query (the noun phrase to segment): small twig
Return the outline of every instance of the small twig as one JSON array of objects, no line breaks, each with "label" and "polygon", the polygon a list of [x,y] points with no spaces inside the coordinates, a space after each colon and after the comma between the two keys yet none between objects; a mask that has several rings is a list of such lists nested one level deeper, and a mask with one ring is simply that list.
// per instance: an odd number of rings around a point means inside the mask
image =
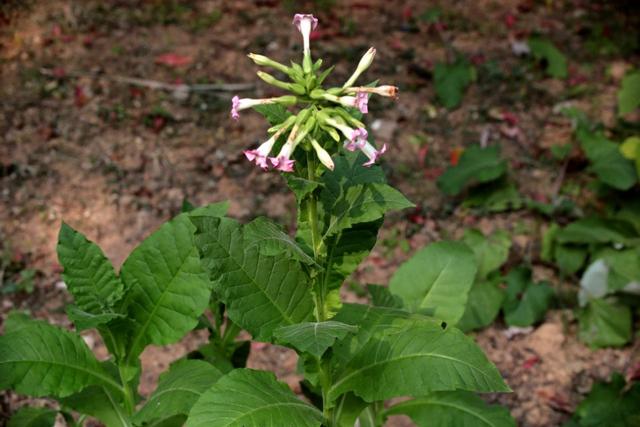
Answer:
[{"label": "small twig", "polygon": [[[102,75],[95,73],[90,73],[72,72],[65,72],[65,75],[75,77],[84,77],[101,78],[117,82],[122,83],[159,90],[164,90],[176,93],[201,92],[213,91],[218,92],[231,92],[252,90],[256,86],[252,83],[233,83],[211,84],[195,84],[191,85],[185,84],[172,84],[153,80],[116,75],[112,76],[106,75]],[[53,76],[54,72],[50,69],[42,68],[40,73],[47,76]]]}]

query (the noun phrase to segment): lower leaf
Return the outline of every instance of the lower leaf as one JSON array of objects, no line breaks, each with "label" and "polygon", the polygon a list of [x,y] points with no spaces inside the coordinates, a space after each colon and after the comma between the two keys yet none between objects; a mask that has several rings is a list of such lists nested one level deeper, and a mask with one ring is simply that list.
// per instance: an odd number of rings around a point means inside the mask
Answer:
[{"label": "lower leaf", "polygon": [[7,427],[54,427],[57,412],[48,408],[22,407],[8,421]]}]

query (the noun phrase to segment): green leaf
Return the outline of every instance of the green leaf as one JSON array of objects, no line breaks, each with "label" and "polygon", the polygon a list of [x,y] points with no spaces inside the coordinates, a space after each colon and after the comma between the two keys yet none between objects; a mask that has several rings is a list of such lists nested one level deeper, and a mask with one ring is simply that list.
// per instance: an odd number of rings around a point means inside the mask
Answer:
[{"label": "green leaf", "polygon": [[542,37],[532,37],[527,41],[532,54],[537,59],[546,61],[546,73],[552,77],[563,79],[567,77],[567,59],[554,45],[550,40]]},{"label": "green leaf", "polygon": [[101,386],[90,386],[77,393],[72,395],[61,400],[62,404],[80,413],[94,417],[101,421],[107,427],[132,427],[132,424],[125,412],[124,413],[122,399],[118,399],[113,393]]},{"label": "green leaf", "polygon": [[399,403],[386,410],[385,415],[407,414],[419,427],[448,427],[453,426],[486,427],[515,427],[516,423],[510,414],[507,408],[497,405],[489,405],[473,393],[459,390],[433,393],[428,396]]},{"label": "green leaf", "polygon": [[[398,191],[392,187],[385,184],[363,184],[348,187],[343,196],[339,198],[331,205],[330,216],[326,230],[324,230],[323,239],[333,235],[356,224],[370,222],[382,218],[385,213],[392,210],[400,210],[415,206]],[[329,205],[325,204],[325,208]]]},{"label": "green leaf", "polygon": [[164,345],[176,342],[197,325],[199,317],[207,307],[211,291],[211,284],[201,264],[193,239],[194,228],[188,218],[188,214],[183,214],[166,223],[145,240],[132,252],[124,263],[121,272],[121,277],[127,288],[122,311],[127,312],[132,324],[129,341],[128,364],[132,365],[134,360],[148,344]]},{"label": "green leaf", "polygon": [[298,399],[286,385],[277,381],[273,373],[244,369],[236,369],[223,377],[200,397],[192,409],[187,421],[186,427],[281,427],[284,421],[287,425],[299,427],[319,427],[322,423],[322,413],[312,406]]},{"label": "green leaf", "polygon": [[498,315],[505,298],[505,292],[500,287],[503,278],[498,275],[497,279],[479,282],[474,283],[470,291],[466,308],[463,316],[456,326],[463,331],[469,331],[475,329],[483,328],[490,325]]},{"label": "green leaf", "polygon": [[279,104],[267,104],[263,105],[258,105],[253,107],[254,110],[263,115],[272,126],[283,123],[291,114],[285,107]]},{"label": "green leaf", "polygon": [[103,385],[119,392],[123,389],[115,380],[104,371],[80,336],[40,321],[32,321],[30,325],[24,326],[0,336],[0,389],[12,388],[19,393],[38,397],[51,395],[59,398],[71,395],[90,385]]},{"label": "green leaf", "polygon": [[640,282],[640,247],[637,247],[619,250],[614,248],[607,247],[599,250],[592,255],[592,259],[599,260],[603,260],[610,269],[607,284],[607,290],[609,293],[622,290],[633,282]]},{"label": "green leaf", "polygon": [[465,59],[460,57],[452,64],[440,63],[436,63],[434,70],[434,83],[435,89],[438,99],[442,105],[449,109],[454,109],[461,103],[465,90],[473,80],[475,73],[475,68]]},{"label": "green leaf", "polygon": [[222,217],[226,215],[228,211],[229,207],[229,202],[227,201],[220,202],[214,203],[193,209],[189,210],[189,217],[203,216]]},{"label": "green leaf", "polygon": [[313,303],[310,292],[310,280],[297,261],[280,256],[276,257],[263,255],[255,244],[248,248],[240,224],[228,218],[192,218],[193,222],[197,228],[196,242],[205,265],[214,281],[214,289],[226,306],[229,317],[237,324],[251,333],[258,341],[269,341],[276,327],[299,323],[309,318],[313,310]]},{"label": "green leaf", "polygon": [[94,314],[84,311],[73,305],[69,305],[66,309],[67,315],[78,331],[95,328],[108,323],[115,319],[123,319],[124,315],[118,313],[110,312]]},{"label": "green leaf", "polygon": [[626,74],[622,81],[622,84],[617,96],[618,98],[618,111],[620,115],[624,115],[635,110],[640,104],[640,71],[633,71],[633,72]]},{"label": "green leaf", "polygon": [[632,331],[632,317],[629,307],[613,303],[603,299],[597,299],[589,302],[587,308],[579,311],[578,315],[579,325],[579,338],[588,345],[593,348],[598,348],[612,346],[621,346],[627,343],[631,339]]},{"label": "green leaf", "polygon": [[161,375],[156,389],[141,409],[134,415],[133,420],[136,424],[141,424],[169,418],[179,414],[188,415],[192,407],[204,392],[219,380],[224,375],[217,368],[206,362],[198,360],[181,360],[171,365],[170,369]]},{"label": "green leaf", "polygon": [[640,425],[640,408],[638,404],[640,400],[640,383],[634,383],[625,386],[625,381],[622,375],[615,373],[609,383],[600,382],[595,384],[590,392],[578,406],[573,417],[579,420],[579,427],[597,427],[601,426],[614,427],[632,427]]},{"label": "green leaf", "polygon": [[274,336],[281,344],[288,344],[292,346],[300,352],[306,352],[311,354],[317,358],[321,357],[329,347],[333,345],[337,339],[342,339],[348,334],[357,332],[358,327],[335,321],[326,321],[324,322],[305,322],[293,325],[283,326],[274,331]]},{"label": "green leaf", "polygon": [[110,261],[106,258],[101,249],[95,244],[89,241],[80,233],[63,222],[59,233],[57,250],[59,262],[64,267],[63,279],[76,304],[80,310],[90,314],[99,315],[105,313],[113,313],[112,309],[115,303],[122,298],[124,291],[123,284],[117,276]]},{"label": "green leaf", "polygon": [[[335,404],[335,408],[333,412],[336,427],[354,427],[359,417],[363,411],[369,404],[357,396],[352,393],[346,393],[341,396]],[[365,427],[361,422],[358,426]]]},{"label": "green leaf", "polygon": [[414,317],[410,319],[395,318],[392,324],[386,327],[377,327],[378,331],[354,354],[344,368],[337,370],[333,376],[334,380],[328,396],[333,399],[350,390],[368,402],[378,401],[400,396],[423,396],[428,392],[460,389],[485,392],[509,391],[496,368],[473,341],[455,328],[443,328],[439,322],[424,318]]},{"label": "green leaf", "polygon": [[8,421],[7,427],[54,427],[57,412],[48,408],[38,408],[25,406],[19,409]]},{"label": "green leaf", "polygon": [[531,270],[524,267],[518,267],[510,272],[506,277],[507,287],[506,295],[503,307],[506,323],[510,326],[518,326],[523,327],[530,326],[542,320],[554,295],[553,289],[546,282],[536,283],[531,282]]},{"label": "green leaf", "polygon": [[269,256],[276,256],[284,253],[293,258],[308,265],[317,265],[313,258],[306,254],[298,244],[276,224],[267,218],[259,217],[243,227],[243,233],[247,243],[246,250],[257,244],[261,254]]},{"label": "green leaf", "polygon": [[640,137],[636,136],[633,136],[626,139],[620,146],[620,151],[622,155],[626,158],[630,160],[634,160],[640,157]]},{"label": "green leaf", "polygon": [[568,244],[559,244],[555,245],[554,252],[555,260],[561,271],[565,274],[573,274],[579,271],[584,264],[588,254],[586,247]]},{"label": "green leaf", "polygon": [[600,258],[587,267],[580,281],[580,289],[578,294],[579,306],[584,307],[592,300],[602,298],[608,294],[608,284],[609,268],[605,261]]},{"label": "green leaf", "polygon": [[402,299],[398,296],[392,294],[386,286],[375,285],[367,284],[367,289],[371,297],[372,303],[374,306],[381,307],[396,308],[401,309],[403,306]]},{"label": "green leaf", "polygon": [[431,244],[419,251],[408,261],[401,265],[392,277],[389,284],[390,291],[402,298],[405,307],[414,312],[425,309],[434,311],[433,316],[454,325],[459,321],[464,312],[468,294],[473,283],[477,268],[474,255],[463,243],[446,241]]},{"label": "green leaf", "polygon": [[299,202],[306,198],[306,196],[315,190],[318,186],[319,182],[306,179],[295,176],[291,174],[286,174],[284,176],[291,191],[293,191],[298,201]]},{"label": "green leaf", "polygon": [[561,243],[588,244],[596,243],[599,244],[609,243],[616,244],[626,244],[630,239],[637,238],[638,234],[631,224],[626,221],[593,217],[577,220],[559,231],[556,236],[557,241]]},{"label": "green leaf", "polygon": [[515,210],[520,209],[523,204],[522,198],[513,182],[510,181],[506,175],[496,180],[480,184],[469,189],[467,196],[462,205],[469,208],[477,208],[489,212],[502,212],[510,209]]},{"label": "green leaf", "polygon": [[511,244],[511,239],[508,233],[503,230],[499,230],[488,236],[484,236],[479,230],[473,229],[466,229],[462,240],[474,253],[478,267],[477,276],[478,279],[485,279],[490,273],[499,268],[507,261]]},{"label": "green leaf", "polygon": [[494,146],[483,148],[479,146],[472,146],[464,151],[459,160],[458,164],[447,169],[438,179],[437,184],[441,191],[448,195],[456,195],[460,193],[466,185],[473,183],[483,183],[495,180],[505,174],[507,170],[507,162],[500,157],[499,146]]},{"label": "green leaf", "polygon": [[624,157],[620,151],[620,146],[614,142],[610,141],[600,132],[592,132],[584,127],[579,127],[577,133],[581,146],[592,165],[591,167],[601,181],[614,188],[625,191],[631,188],[637,181],[636,171],[632,162]]}]

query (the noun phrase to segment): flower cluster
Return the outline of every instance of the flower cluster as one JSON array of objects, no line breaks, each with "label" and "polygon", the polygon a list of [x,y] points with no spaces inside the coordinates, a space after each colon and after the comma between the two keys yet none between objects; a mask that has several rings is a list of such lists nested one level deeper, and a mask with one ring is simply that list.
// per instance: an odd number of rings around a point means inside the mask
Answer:
[{"label": "flower cluster", "polygon": [[[256,149],[243,151],[247,159],[265,170],[272,168],[285,172],[293,172],[294,166],[293,152],[302,143],[307,151],[314,150],[319,161],[327,168],[333,169],[334,165],[331,156],[327,150],[341,146],[350,151],[360,150],[369,159],[362,166],[371,166],[387,150],[386,143],[379,151],[368,140],[368,133],[363,123],[354,116],[355,110],[367,115],[369,97],[373,94],[388,97],[396,98],[398,90],[395,86],[384,85],[376,87],[366,86],[355,86],[355,82],[371,64],[377,52],[371,47],[362,57],[355,71],[341,87],[335,87],[325,90],[320,86],[334,67],[321,71],[322,59],[312,62],[310,46],[310,34],[317,26],[318,20],[310,14],[295,14],[293,23],[303,36],[303,57],[302,66],[294,62],[289,66],[277,62],[265,56],[252,53],[248,55],[257,65],[271,68],[282,73],[288,77],[289,81],[280,80],[272,75],[262,71],[257,72],[258,77],[269,84],[290,92],[290,95],[261,99],[240,98],[235,95],[232,100],[231,117],[235,120],[239,119],[241,110],[261,105],[278,104],[286,107],[298,105],[306,106],[296,113],[291,115],[283,122],[269,129],[271,137]],[[278,153],[273,155],[274,148],[286,134],[286,138]],[[331,139],[321,138],[322,134],[329,135]],[[320,141],[327,141],[323,145]]]}]

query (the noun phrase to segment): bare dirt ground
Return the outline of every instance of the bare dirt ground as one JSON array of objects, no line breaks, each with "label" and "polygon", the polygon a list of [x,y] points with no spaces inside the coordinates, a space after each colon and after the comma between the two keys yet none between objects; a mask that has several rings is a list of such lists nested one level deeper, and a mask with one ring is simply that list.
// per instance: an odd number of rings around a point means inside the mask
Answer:
[{"label": "bare dirt ground", "polygon": [[[282,62],[301,53],[299,36],[289,22],[294,11],[310,11],[320,18],[320,28],[313,41],[314,54],[336,67],[336,83],[347,77],[351,67],[370,45],[379,51],[368,76],[400,87],[401,95],[397,102],[374,99],[369,116],[376,139],[391,146],[383,164],[392,183],[417,204],[419,210],[388,218],[378,246],[354,276],[344,298],[355,299],[359,284],[386,283],[394,269],[416,249],[438,239],[460,237],[464,227],[477,227],[486,232],[504,228],[514,236],[509,265],[531,261],[536,277],[549,279],[559,288],[576,288],[576,279],[560,280],[555,271],[538,260],[543,218],[524,211],[485,216],[458,207],[438,191],[434,180],[448,164],[451,150],[478,142],[482,134],[501,146],[521,193],[538,200],[548,200],[567,177],[545,154],[551,146],[567,143],[571,133],[570,122],[552,111],[561,102],[571,101],[607,125],[614,120],[616,89],[624,70],[639,58],[611,58],[578,66],[583,45],[579,18],[603,12],[585,1],[563,2],[504,1],[450,2],[340,1],[330,9],[307,3],[256,0],[183,2],[118,0],[102,1],[34,0],[18,7],[7,7],[0,18],[0,248],[16,263],[37,271],[34,292],[1,295],[0,322],[11,309],[28,309],[37,317],[69,326],[64,314],[65,295],[55,254],[56,234],[63,220],[99,244],[117,267],[143,237],[180,210],[184,198],[197,205],[230,199],[230,215],[245,221],[262,214],[289,225],[295,220],[293,200],[278,174],[259,172],[242,157],[242,150],[261,140],[267,125],[257,113],[245,112],[238,123],[229,120],[230,90],[184,94],[124,83],[120,76],[169,83],[251,84],[241,95],[257,98],[275,93],[257,80],[248,52],[264,53]],[[575,320],[570,308],[551,310],[543,324],[510,338],[500,321],[475,336],[515,392],[490,398],[508,406],[521,426],[556,426],[565,421],[595,380],[606,380],[613,371],[626,371],[640,360],[638,343],[624,348],[593,351],[577,341]],[[460,108],[451,112],[437,106],[431,80],[433,65],[449,56],[452,47],[479,64],[494,63],[508,77],[494,81],[480,80],[470,87]],[[571,77],[587,83],[586,95],[573,96],[572,81],[536,78],[511,49],[510,40],[535,32],[546,34],[572,56]],[[153,390],[158,375],[169,363],[207,339],[195,333],[176,345],[148,349],[143,356],[144,371],[140,391],[144,396]],[[256,345],[249,360],[250,367],[272,369],[298,392],[295,354],[271,345]],[[438,5],[448,25],[440,32],[419,16]],[[2,420],[26,400],[11,393],[0,394]],[[517,117],[515,125],[495,118],[494,111],[508,111]],[[103,358],[107,355],[97,337],[89,334],[87,340]],[[407,419],[392,419],[388,425],[407,425]],[[578,192],[577,199],[589,204],[589,194]],[[413,142],[427,140],[427,153]],[[507,16],[515,16],[515,25],[504,24]]]}]

